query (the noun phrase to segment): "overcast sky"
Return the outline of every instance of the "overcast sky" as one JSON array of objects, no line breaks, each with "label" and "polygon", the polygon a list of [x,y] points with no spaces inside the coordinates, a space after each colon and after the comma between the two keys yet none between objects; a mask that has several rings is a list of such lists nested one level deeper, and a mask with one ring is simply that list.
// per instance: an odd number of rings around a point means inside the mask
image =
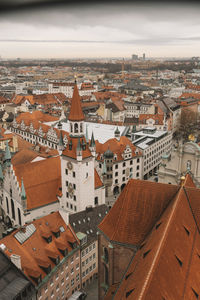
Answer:
[{"label": "overcast sky", "polygon": [[197,4],[188,5],[184,4],[158,4],[154,3],[146,4],[134,4],[126,3],[122,5],[118,4],[89,4],[82,5],[78,2],[76,6],[53,6],[36,9],[17,11],[2,14],[0,17],[0,56],[3,58],[12,58],[16,57],[25,58],[67,58],[100,57],[130,57],[133,53],[141,56],[145,52],[147,57],[181,57],[200,56],[200,6]]}]

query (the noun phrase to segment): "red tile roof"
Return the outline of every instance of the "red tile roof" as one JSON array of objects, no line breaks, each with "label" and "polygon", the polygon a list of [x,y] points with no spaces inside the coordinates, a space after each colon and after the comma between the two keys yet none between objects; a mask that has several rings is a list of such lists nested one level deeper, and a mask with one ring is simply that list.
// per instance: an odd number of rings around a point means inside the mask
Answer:
[{"label": "red tile roof", "polygon": [[51,157],[53,158],[48,158],[44,160],[35,162],[33,163],[29,162],[22,164],[14,165],[13,167],[18,180],[20,187],[21,185],[21,177],[23,180],[27,197],[27,209],[29,210],[58,201],[57,196],[59,192],[59,188],[61,187],[61,166],[60,157]]},{"label": "red tile roof", "polygon": [[136,156],[141,155],[140,151],[137,155],[136,152],[135,154],[136,148],[127,137],[123,136],[121,136],[119,141],[115,138],[110,139],[106,142],[103,144],[102,144],[97,141],[95,142],[96,144],[96,146],[97,160],[101,160],[101,154],[105,154],[103,153],[109,148],[113,153],[117,155],[117,161],[121,161],[125,159],[123,157],[122,155],[127,145],[128,146],[131,148],[132,152],[132,157]]},{"label": "red tile roof", "polygon": [[[21,263],[22,269],[26,276],[36,285],[37,285],[32,277],[37,277],[41,276],[43,280],[47,275],[41,267],[51,266],[51,270],[56,266],[50,257],[59,257],[61,261],[64,257],[59,249],[67,249],[69,254],[73,250],[72,245],[68,242],[75,242],[79,245],[79,242],[70,226],[67,226],[58,211],[54,213],[36,220],[32,222],[36,229],[36,230],[24,243],[20,244],[15,237],[15,234],[20,231],[20,229],[12,233],[6,237],[1,240],[1,241],[7,248],[5,252],[9,257],[13,254],[19,255],[21,258]],[[53,232],[54,228],[58,229],[60,233],[60,237],[56,238]],[[52,242],[48,243],[43,237],[47,237],[48,236],[52,236]],[[62,231],[58,228],[63,227],[64,231]],[[29,225],[25,225],[26,228]]]},{"label": "red tile roof", "polygon": [[[63,150],[62,155],[73,158],[73,159],[77,159],[77,151],[76,151],[78,143],[78,138],[74,137],[69,137],[68,143],[65,149]],[[86,145],[86,147],[84,151],[82,148],[82,158],[84,159],[88,157],[91,157],[92,155],[88,145],[87,146],[85,137],[84,137],[80,138],[80,140],[81,144],[84,141]],[[72,144],[72,148],[70,150],[70,145],[69,147],[70,142]]]},{"label": "red tile roof", "polygon": [[97,189],[103,186],[103,184],[100,178],[100,177],[97,172],[95,168],[94,171],[94,175],[95,185],[95,189]]},{"label": "red tile roof", "polygon": [[83,121],[85,117],[84,116],[81,105],[81,100],[78,91],[77,85],[75,83],[73,94],[71,106],[70,111],[68,118],[71,121]]},{"label": "red tile roof", "polygon": [[27,112],[25,113],[21,113],[21,114],[17,116],[16,120],[17,122],[21,122],[23,119],[26,123],[27,120],[28,122],[32,121],[49,122],[56,121],[59,119],[56,117],[54,117],[48,114],[45,114],[40,111],[35,111],[31,113]]},{"label": "red tile roof", "polygon": [[111,240],[126,244],[139,245],[144,239],[154,225],[169,203],[174,197],[178,191],[179,187],[177,186],[152,182],[148,181],[130,179],[112,208],[99,226],[99,229]]}]

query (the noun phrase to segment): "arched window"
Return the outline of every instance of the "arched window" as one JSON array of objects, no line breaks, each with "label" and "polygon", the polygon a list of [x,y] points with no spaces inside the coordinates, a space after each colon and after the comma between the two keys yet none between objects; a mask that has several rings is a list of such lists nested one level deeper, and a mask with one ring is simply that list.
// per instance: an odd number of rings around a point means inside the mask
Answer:
[{"label": "arched window", "polygon": [[76,122],[74,125],[74,132],[77,133],[78,133],[78,124]]},{"label": "arched window", "polygon": [[96,196],[94,200],[95,200],[94,203],[96,205],[98,205],[98,197]]},{"label": "arched window", "polygon": [[18,218],[19,224],[21,227],[21,213],[19,208],[17,209],[18,211]]},{"label": "arched window", "polygon": [[6,200],[7,210],[8,215],[9,213],[9,207],[8,198],[6,196]]},{"label": "arched window", "polygon": [[11,209],[12,213],[12,217],[15,221],[15,209],[13,199],[11,199]]},{"label": "arched window", "polygon": [[71,123],[70,124],[70,132],[73,133],[73,127]]},{"label": "arched window", "polygon": [[81,134],[83,131],[83,125],[84,124],[80,123],[80,130]]}]

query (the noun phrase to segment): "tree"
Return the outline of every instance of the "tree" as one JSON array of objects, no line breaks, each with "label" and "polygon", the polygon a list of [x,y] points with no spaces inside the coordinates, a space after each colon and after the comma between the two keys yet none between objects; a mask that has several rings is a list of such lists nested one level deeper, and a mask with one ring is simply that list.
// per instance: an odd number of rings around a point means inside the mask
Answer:
[{"label": "tree", "polygon": [[189,136],[193,136],[197,138],[199,134],[199,130],[200,126],[199,117],[198,113],[195,112],[189,109],[182,109],[181,115],[179,119],[177,129],[174,136],[177,140],[182,139],[183,139],[184,142],[189,140]]}]

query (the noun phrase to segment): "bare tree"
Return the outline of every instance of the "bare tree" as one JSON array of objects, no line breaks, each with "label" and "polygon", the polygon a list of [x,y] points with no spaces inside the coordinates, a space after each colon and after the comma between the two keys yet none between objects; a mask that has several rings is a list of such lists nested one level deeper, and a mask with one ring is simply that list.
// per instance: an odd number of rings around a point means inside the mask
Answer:
[{"label": "bare tree", "polygon": [[175,134],[175,138],[178,139],[183,139],[183,141],[188,141],[190,135],[192,135],[196,138],[199,134],[200,125],[198,113],[193,111],[189,109],[183,109],[181,113],[181,115],[178,122],[177,130]]}]

